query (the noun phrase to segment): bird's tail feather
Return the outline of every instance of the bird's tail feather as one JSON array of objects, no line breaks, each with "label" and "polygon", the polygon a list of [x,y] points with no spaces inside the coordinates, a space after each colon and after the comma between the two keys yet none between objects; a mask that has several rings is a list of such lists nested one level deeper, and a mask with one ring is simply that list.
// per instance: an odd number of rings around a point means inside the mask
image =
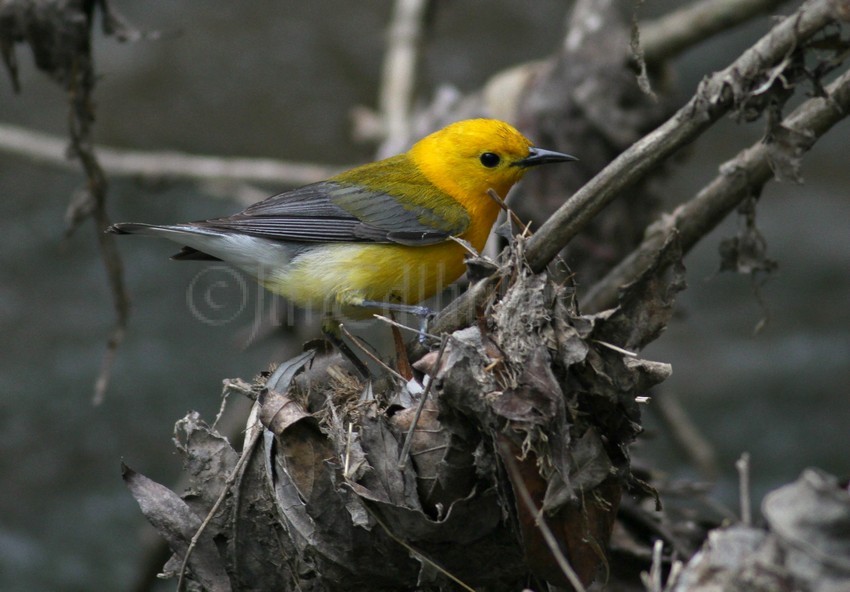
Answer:
[{"label": "bird's tail feather", "polygon": [[156,225],[141,223],[117,223],[108,227],[105,231],[116,234],[133,234],[151,236],[163,236],[179,242],[178,235],[199,234],[215,235],[219,233],[201,228],[197,226],[181,225]]},{"label": "bird's tail feather", "polygon": [[171,260],[186,261],[190,260],[197,261],[223,261],[219,258],[199,250],[189,247],[184,246],[181,251],[171,256]]},{"label": "bird's tail feather", "polygon": [[183,249],[171,258],[178,260],[187,260],[226,261],[256,275],[259,269],[263,269],[262,273],[267,274],[288,264],[293,254],[293,249],[284,242],[272,241],[239,233],[192,224],[168,225],[155,225],[140,223],[117,223],[109,227],[106,231],[117,234],[133,234],[147,236],[157,236],[168,239],[181,245]]},{"label": "bird's tail feather", "polygon": [[106,232],[117,234],[157,234],[151,230],[157,227],[154,226],[140,223],[118,223],[110,225],[106,230]]},{"label": "bird's tail feather", "polygon": [[[116,223],[107,228],[107,232],[118,234],[132,234],[146,236],[159,236],[177,242],[194,242],[185,240],[190,235],[201,235],[216,236],[220,233],[195,226],[171,225],[156,225],[141,223]],[[190,246],[183,246],[182,250],[171,257],[175,260],[194,260],[221,261],[220,258]]]}]

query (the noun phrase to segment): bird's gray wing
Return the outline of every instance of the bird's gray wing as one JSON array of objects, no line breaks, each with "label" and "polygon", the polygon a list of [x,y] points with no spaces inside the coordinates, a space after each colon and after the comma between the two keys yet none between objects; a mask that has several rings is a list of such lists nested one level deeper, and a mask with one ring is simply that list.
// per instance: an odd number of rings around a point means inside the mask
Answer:
[{"label": "bird's gray wing", "polygon": [[271,240],[309,242],[365,242],[414,245],[427,245],[445,241],[452,235],[462,233],[468,225],[468,219],[464,218],[450,225],[428,209],[403,205],[396,196],[359,185],[335,181],[323,181],[270,197],[233,216],[194,223],[201,226],[244,233]]}]

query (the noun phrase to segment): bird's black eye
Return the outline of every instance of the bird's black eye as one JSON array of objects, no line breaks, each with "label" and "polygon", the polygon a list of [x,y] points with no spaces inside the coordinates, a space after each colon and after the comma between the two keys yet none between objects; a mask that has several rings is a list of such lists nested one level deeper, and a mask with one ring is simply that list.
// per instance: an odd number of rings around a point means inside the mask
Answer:
[{"label": "bird's black eye", "polygon": [[490,152],[486,152],[480,155],[480,161],[485,167],[489,168],[493,168],[497,166],[500,162],[500,158],[497,154]]}]

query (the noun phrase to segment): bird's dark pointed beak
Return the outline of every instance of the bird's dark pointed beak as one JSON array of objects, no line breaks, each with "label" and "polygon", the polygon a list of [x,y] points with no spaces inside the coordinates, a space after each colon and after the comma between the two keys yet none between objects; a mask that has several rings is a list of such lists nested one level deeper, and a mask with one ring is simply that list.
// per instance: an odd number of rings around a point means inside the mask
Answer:
[{"label": "bird's dark pointed beak", "polygon": [[529,155],[525,158],[513,163],[514,166],[526,168],[543,164],[559,162],[578,161],[576,157],[566,154],[539,148],[535,147],[529,147]]}]

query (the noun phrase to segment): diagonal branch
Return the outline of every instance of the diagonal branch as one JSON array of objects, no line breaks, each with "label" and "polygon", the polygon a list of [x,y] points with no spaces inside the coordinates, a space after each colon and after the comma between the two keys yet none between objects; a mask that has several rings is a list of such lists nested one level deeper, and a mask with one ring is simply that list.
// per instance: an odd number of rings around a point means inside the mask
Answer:
[{"label": "diagonal branch", "polygon": [[[620,287],[629,283],[635,279],[672,232],[678,232],[683,254],[692,248],[744,200],[759,193],[764,184],[775,176],[771,164],[773,145],[759,141],[722,166],[720,174],[692,199],[661,218],[650,230],[644,241],[625,259],[589,290],[582,299],[582,309],[592,312],[615,306]],[[804,103],[783,120],[781,126],[806,141],[794,145],[795,157],[808,149],[837,123],[850,115],[850,69],[826,88],[827,97],[815,97]]]},{"label": "diagonal branch", "polygon": [[761,82],[764,71],[778,64],[799,45],[836,20],[835,0],[808,0],[793,14],[786,18],[724,70],[705,79],[692,99],[666,122],[626,150],[585,185],[551,216],[528,242],[527,259],[532,270],[538,272],[545,268],[569,241],[612,200],[621,195],[676,151],[696,138],[736,104],[742,97],[742,81]]},{"label": "diagonal branch", "polygon": [[[532,271],[538,272],[545,268],[571,239],[579,232],[609,203],[639,181],[676,151],[695,139],[741,100],[744,81],[751,80],[753,88],[760,83],[764,72],[782,61],[799,45],[836,21],[842,13],[836,7],[836,0],[808,0],[794,13],[781,22],[725,69],[705,79],[693,97],[665,123],[630,147],[585,185],[554,213],[528,241],[526,255]],[[446,331],[469,325],[474,316],[473,294],[464,293],[451,304],[451,320],[445,312],[438,315],[432,326]]]}]

